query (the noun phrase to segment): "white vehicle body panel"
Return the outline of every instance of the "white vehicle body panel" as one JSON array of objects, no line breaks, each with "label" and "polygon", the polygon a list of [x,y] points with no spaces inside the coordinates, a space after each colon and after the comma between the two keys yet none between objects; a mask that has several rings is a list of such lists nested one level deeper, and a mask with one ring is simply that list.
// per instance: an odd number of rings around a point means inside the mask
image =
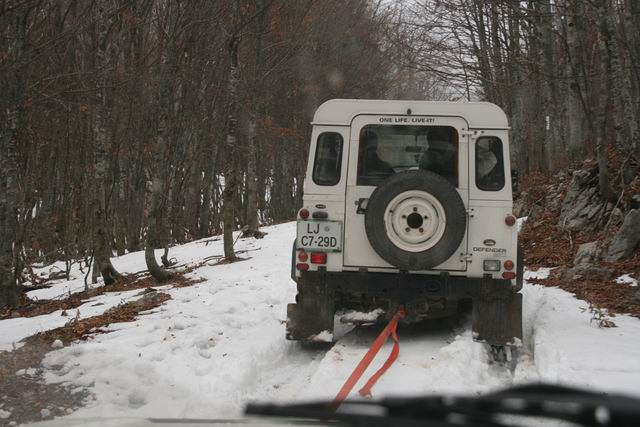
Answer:
[{"label": "white vehicle body panel", "polygon": [[[303,207],[312,212],[320,209],[327,212],[329,221],[344,221],[341,251],[329,253],[326,266],[327,271],[350,271],[366,269],[370,271],[393,272],[399,271],[388,264],[374,251],[367,238],[364,226],[364,215],[356,213],[358,199],[367,199],[376,187],[356,185],[356,174],[358,158],[358,141],[360,130],[366,124],[395,124],[438,126],[453,126],[458,134],[458,192],[468,212],[466,234],[457,251],[445,262],[429,271],[411,272],[421,274],[439,274],[444,271],[454,275],[481,277],[486,273],[483,269],[483,260],[497,258],[516,262],[517,244],[516,226],[507,226],[504,219],[512,211],[512,191],[510,178],[508,124],[506,116],[500,108],[490,103],[429,102],[423,101],[350,100],[330,100],[321,105],[314,116],[308,164],[304,188]],[[505,185],[500,191],[482,191],[475,184],[476,140],[486,136],[498,137],[502,141],[505,170]],[[323,132],[335,132],[340,134],[343,140],[340,180],[334,185],[317,185],[312,179],[315,155],[318,138]],[[309,271],[317,270],[318,266],[310,264]],[[491,273],[496,278],[501,278],[501,272]]]}]

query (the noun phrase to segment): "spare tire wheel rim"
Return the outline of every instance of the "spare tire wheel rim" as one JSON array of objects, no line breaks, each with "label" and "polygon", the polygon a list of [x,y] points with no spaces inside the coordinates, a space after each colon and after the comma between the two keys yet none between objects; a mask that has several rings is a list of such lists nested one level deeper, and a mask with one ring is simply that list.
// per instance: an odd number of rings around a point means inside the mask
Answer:
[{"label": "spare tire wheel rim", "polygon": [[385,225],[387,237],[396,247],[409,252],[423,252],[435,246],[443,236],[446,226],[446,216],[443,205],[431,194],[420,190],[413,190],[401,193],[392,199],[385,211]]}]

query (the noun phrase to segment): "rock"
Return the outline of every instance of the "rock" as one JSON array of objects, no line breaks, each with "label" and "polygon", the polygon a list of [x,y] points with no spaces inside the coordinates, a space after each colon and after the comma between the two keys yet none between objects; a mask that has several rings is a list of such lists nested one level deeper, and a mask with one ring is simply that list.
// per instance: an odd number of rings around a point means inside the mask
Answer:
[{"label": "rock", "polygon": [[579,231],[584,228],[589,226],[590,221],[598,219],[596,217],[601,211],[603,206],[599,197],[597,188],[589,188],[580,194],[572,208],[566,210],[564,216],[560,220],[561,226],[564,222],[566,228],[572,231]]},{"label": "rock", "polygon": [[569,223],[563,224],[565,225],[563,226],[572,231],[577,231],[584,228],[585,227],[587,223],[587,219],[583,217],[578,217],[580,218],[574,218],[567,222]]},{"label": "rock", "polygon": [[588,206],[587,206],[585,210],[587,219],[590,220],[594,219],[597,214],[602,210],[602,205],[598,204],[592,204]]},{"label": "rock", "polygon": [[567,189],[567,191],[562,204],[562,210],[563,212],[575,204],[575,202],[580,194],[581,194],[583,189],[586,185],[589,179],[591,174],[587,171],[583,170],[578,170],[573,173],[571,181]]},{"label": "rock", "polygon": [[560,209],[562,201],[561,195],[557,193],[557,190],[551,190],[553,191],[549,193],[545,199],[545,204],[547,208],[553,212],[557,212]]},{"label": "rock", "polygon": [[52,343],[51,347],[54,349],[58,349],[63,348],[64,345],[62,341],[58,339],[57,339]]},{"label": "rock", "polygon": [[612,225],[616,225],[620,224],[623,220],[624,218],[624,214],[621,209],[617,208],[614,208],[610,215],[610,224]]},{"label": "rock", "polygon": [[563,174],[556,174],[554,177],[554,184],[550,185],[545,188],[546,193],[545,200],[545,208],[553,212],[559,212],[563,201],[562,194],[560,190],[560,183],[564,182]]},{"label": "rock", "polygon": [[622,225],[610,243],[605,260],[610,261],[617,261],[631,255],[636,249],[640,241],[640,209],[634,209],[629,211],[625,217]]},{"label": "rock", "polygon": [[598,193],[597,182],[593,179],[594,175],[592,171],[579,170],[574,172],[566,194],[562,202],[558,221],[558,225],[572,231],[576,231],[588,228],[591,222],[596,222],[602,211],[604,205]]},{"label": "rock", "polygon": [[568,278],[607,278],[612,275],[614,270],[612,268],[608,268],[597,266],[593,264],[587,263],[582,263],[576,265],[567,271],[566,276]]},{"label": "rock", "polygon": [[562,265],[552,270],[552,276],[553,276],[560,279],[566,279],[568,276],[568,268],[566,265]]},{"label": "rock", "polygon": [[600,257],[601,251],[598,247],[597,242],[594,241],[580,245],[578,249],[574,258],[573,264],[575,265],[591,263]]}]

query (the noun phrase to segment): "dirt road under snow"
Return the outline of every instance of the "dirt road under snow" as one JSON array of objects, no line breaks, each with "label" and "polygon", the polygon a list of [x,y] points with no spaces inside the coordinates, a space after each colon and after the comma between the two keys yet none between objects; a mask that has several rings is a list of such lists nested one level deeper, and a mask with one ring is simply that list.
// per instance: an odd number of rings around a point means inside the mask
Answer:
[{"label": "dirt road under snow", "polygon": [[[165,417],[214,418],[239,416],[248,401],[289,401],[333,398],[380,330],[380,326],[360,327],[343,333],[331,348],[303,349],[300,344],[284,340],[285,305],[295,297],[295,284],[289,279],[290,244],[294,237],[295,225],[290,223],[264,229],[269,234],[260,240],[239,240],[237,249],[246,250],[246,261],[231,264],[201,267],[190,274],[207,280],[190,287],[165,290],[173,299],[141,316],[134,322],[111,325],[110,333],[96,335],[93,339],[50,352],[45,358],[42,367],[46,381],[91,393],[87,405],[69,417]],[[602,329],[592,322],[586,305],[561,290],[526,284],[524,290],[525,344],[514,373],[490,363],[484,345],[473,342],[466,320],[399,327],[401,350],[398,360],[373,389],[374,397],[398,394],[445,392],[475,393],[523,382],[543,380],[640,395],[640,341],[640,320],[624,316],[615,317],[617,328]],[[29,322],[0,321],[0,346],[11,347],[15,341],[57,323],[54,313]],[[171,255],[181,262],[194,263],[208,256],[222,253],[222,241],[195,242],[174,248]],[[51,289],[37,291],[31,296],[45,299],[81,288],[81,277],[78,271],[78,280],[60,283]],[[131,272],[144,269],[143,253],[133,253],[113,260],[119,270]],[[391,348],[388,342],[362,379],[362,384],[383,362]],[[106,307],[116,299],[126,300],[129,296],[105,294]],[[98,299],[90,305],[94,311],[101,307]],[[12,408],[0,408],[9,416]]]}]

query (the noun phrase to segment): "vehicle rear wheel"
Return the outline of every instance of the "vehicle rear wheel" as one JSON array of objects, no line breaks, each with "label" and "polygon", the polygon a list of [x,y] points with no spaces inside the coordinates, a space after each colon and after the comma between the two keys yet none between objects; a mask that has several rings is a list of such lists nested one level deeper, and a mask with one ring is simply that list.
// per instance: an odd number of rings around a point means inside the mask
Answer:
[{"label": "vehicle rear wheel", "polygon": [[371,245],[381,258],[390,264],[404,270],[426,270],[441,264],[452,256],[461,243],[466,231],[466,213],[464,204],[455,187],[439,175],[432,172],[419,170],[397,173],[378,186],[369,199],[365,216],[365,230]]},{"label": "vehicle rear wheel", "polygon": [[324,342],[331,341],[334,327],[335,301],[335,292],[333,286],[325,280],[323,276],[304,273],[297,281],[297,288],[296,303],[287,305],[287,314],[286,335],[287,339],[292,340],[315,342]]},{"label": "vehicle rear wheel", "polygon": [[514,372],[517,364],[517,358],[518,352],[517,347],[502,345],[504,346],[492,345],[490,348],[490,352],[491,360],[495,363],[508,369],[512,372]]}]

